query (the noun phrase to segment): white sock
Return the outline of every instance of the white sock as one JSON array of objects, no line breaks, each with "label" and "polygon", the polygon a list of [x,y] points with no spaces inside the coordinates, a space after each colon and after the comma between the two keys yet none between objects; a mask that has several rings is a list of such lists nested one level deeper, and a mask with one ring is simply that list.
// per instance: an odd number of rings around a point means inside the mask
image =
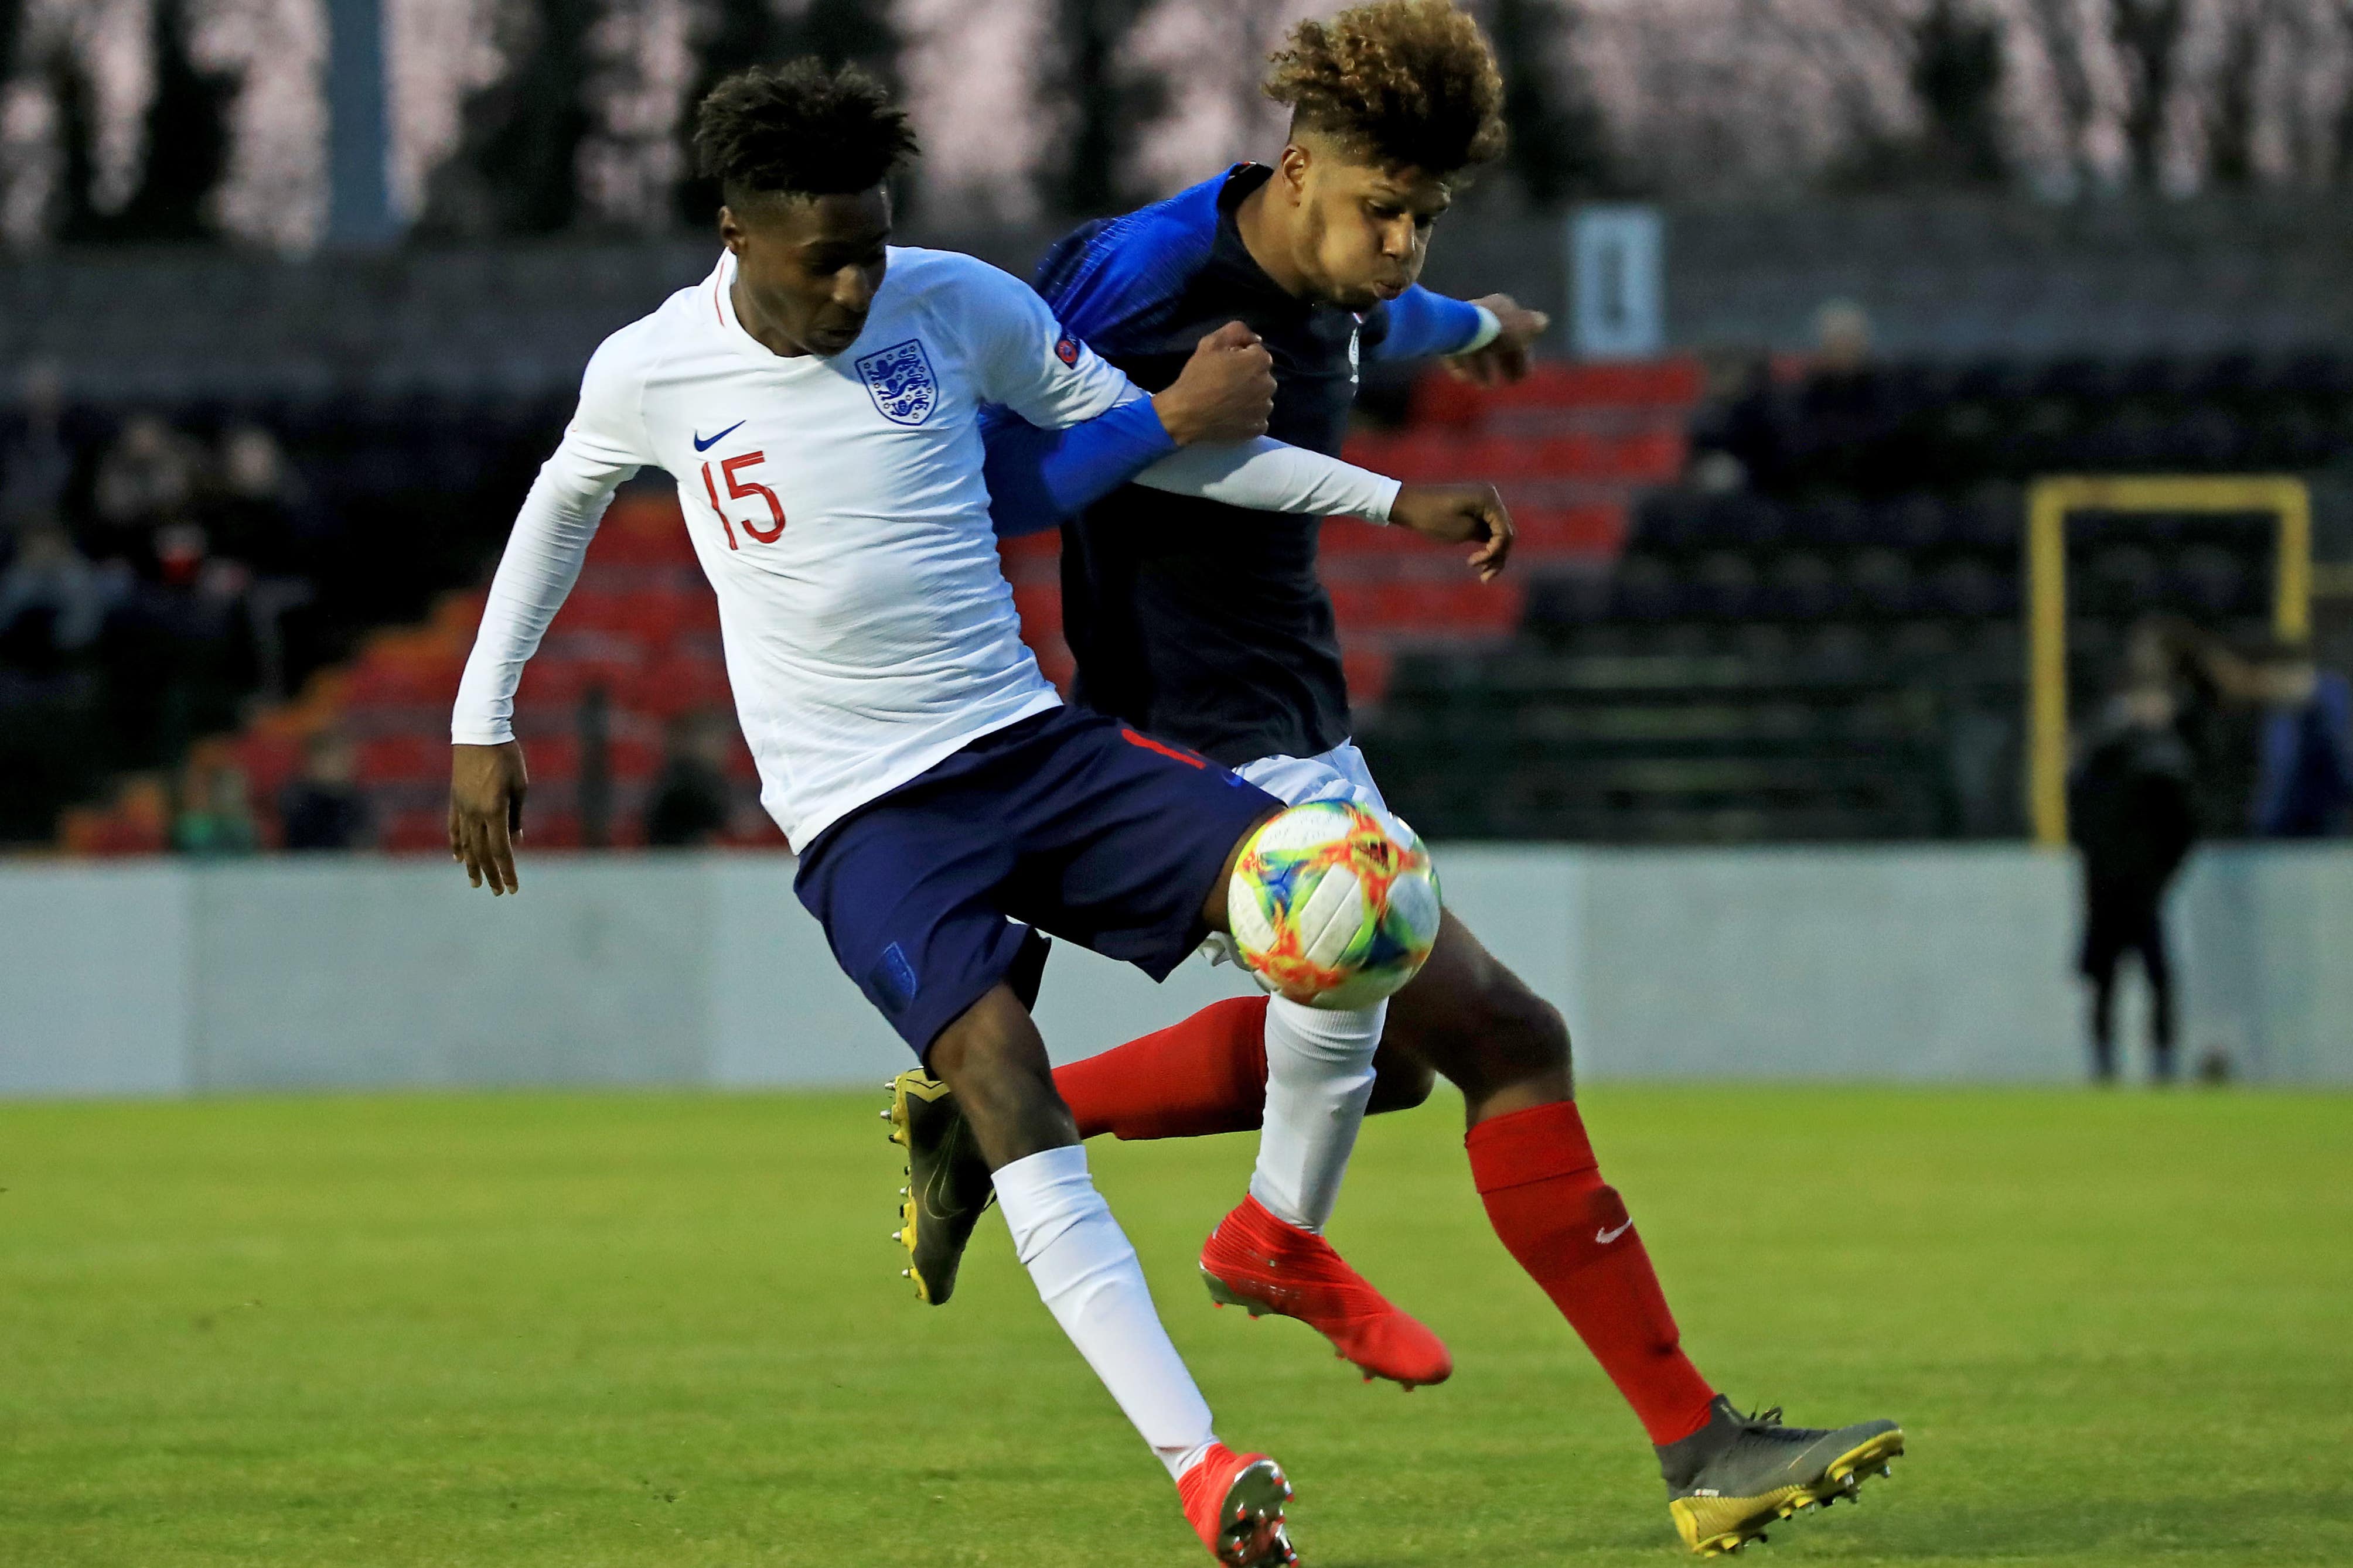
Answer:
[{"label": "white sock", "polygon": [[993,1183],[1019,1257],[1045,1303],[1121,1408],[1174,1477],[1181,1475],[1215,1440],[1210,1412],[1158,1319],[1135,1253],[1090,1177],[1084,1148],[1076,1145],[1040,1152],[997,1170]]},{"label": "white sock", "polygon": [[1319,1234],[1333,1210],[1374,1082],[1373,1058],[1385,1023],[1387,1001],[1363,1010],[1343,1012],[1314,1009],[1277,996],[1271,998],[1264,1028],[1268,1073],[1263,1126],[1250,1191],[1264,1208],[1289,1223]]}]

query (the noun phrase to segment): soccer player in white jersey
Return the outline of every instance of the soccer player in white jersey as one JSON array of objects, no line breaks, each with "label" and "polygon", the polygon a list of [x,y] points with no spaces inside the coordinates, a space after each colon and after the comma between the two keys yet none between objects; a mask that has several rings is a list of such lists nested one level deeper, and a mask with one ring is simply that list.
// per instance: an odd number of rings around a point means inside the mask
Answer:
[{"label": "soccer player in white jersey", "polygon": [[[576,416],[522,505],[456,705],[450,843],[476,885],[510,891],[525,772],[511,721],[521,669],[570,586],[612,488],[643,465],[673,474],[699,561],[716,589],[729,677],[770,810],[801,858],[796,886],[845,970],[957,1098],[1025,1265],[1049,1307],[1171,1474],[1203,1542],[1231,1568],[1291,1562],[1281,1468],[1218,1443],[1208,1409],[1157,1320],[1134,1256],[1098,1193],[1029,1011],[1047,930],[1163,976],[1225,918],[1225,882],[1242,843],[1282,803],[1222,768],[1113,721],[1064,708],[1025,647],[997,559],[976,414],[995,403],[1069,438],[1036,485],[1070,485],[1088,447],[1174,447],[1182,434],[1222,438],[1262,427],[1271,383],[1247,331],[1205,344],[1191,386],[1153,400],[1061,331],[1046,304],[1018,280],[962,255],[891,247],[887,175],[914,150],[904,117],[869,78],[803,63],[731,78],[702,106],[697,150],[723,191],[723,255],[710,278],[608,339],[588,364]],[[1483,487],[1399,487],[1324,457],[1263,443],[1195,447],[1145,470],[1143,482],[1258,507],[1402,521],[1440,538],[1508,543],[1508,520]]]}]

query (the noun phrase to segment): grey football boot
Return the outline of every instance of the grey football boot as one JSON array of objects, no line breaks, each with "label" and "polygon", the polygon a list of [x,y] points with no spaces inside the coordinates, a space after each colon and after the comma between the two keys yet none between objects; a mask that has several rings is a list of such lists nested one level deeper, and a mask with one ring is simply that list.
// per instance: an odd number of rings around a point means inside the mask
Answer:
[{"label": "grey football boot", "polygon": [[906,1150],[908,1185],[902,1190],[901,1227],[892,1235],[908,1252],[909,1264],[902,1276],[913,1280],[919,1298],[932,1305],[944,1304],[952,1295],[962,1257],[971,1233],[995,1195],[990,1172],[948,1086],[916,1068],[901,1073],[888,1085],[892,1103],[881,1115],[892,1124],[890,1139]]},{"label": "grey football boot", "polygon": [[1778,1407],[1744,1416],[1720,1394],[1712,1404],[1708,1424],[1691,1436],[1656,1448],[1670,1494],[1670,1511],[1683,1544],[1703,1558],[1737,1552],[1747,1541],[1764,1541],[1766,1528],[1805,1509],[1828,1505],[1841,1497],[1854,1500],[1866,1473],[1889,1474],[1889,1461],[1904,1452],[1904,1433],[1894,1422],[1882,1418],[1830,1430],[1783,1426]]}]

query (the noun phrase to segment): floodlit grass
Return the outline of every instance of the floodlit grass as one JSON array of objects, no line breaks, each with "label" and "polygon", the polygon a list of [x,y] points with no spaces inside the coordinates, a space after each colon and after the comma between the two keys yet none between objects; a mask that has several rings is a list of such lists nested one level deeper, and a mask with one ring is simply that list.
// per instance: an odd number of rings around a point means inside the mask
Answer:
[{"label": "floodlit grass", "polygon": [[[887,1238],[899,1165],[876,1117],[870,1097],[481,1096],[0,1107],[0,1564],[167,1568],[186,1564],[1187,1564],[1202,1561],[1165,1479],[1035,1300],[992,1215],[950,1308],[913,1301]],[[1923,1093],[1596,1089],[1587,1105],[1606,1169],[1634,1206],[1699,1364],[1744,1404],[1783,1403],[1797,1422],[1901,1417],[1912,1451],[1861,1503],[1778,1528],[1766,1562],[2314,1563],[2353,1552],[2353,1099],[2245,1094]],[[1678,1554],[1642,1435],[1574,1340],[1489,1234],[1466,1175],[1451,1106],[1371,1125],[1334,1234],[1368,1274],[1450,1339],[1460,1367],[1450,1385],[1412,1394],[1360,1384],[1304,1327],[1210,1310],[1192,1275],[1193,1249],[1245,1178],[1249,1140],[1094,1147],[1095,1165],[1231,1443],[1272,1449],[1297,1479],[1296,1535],[1312,1568],[1675,1562]]]}]

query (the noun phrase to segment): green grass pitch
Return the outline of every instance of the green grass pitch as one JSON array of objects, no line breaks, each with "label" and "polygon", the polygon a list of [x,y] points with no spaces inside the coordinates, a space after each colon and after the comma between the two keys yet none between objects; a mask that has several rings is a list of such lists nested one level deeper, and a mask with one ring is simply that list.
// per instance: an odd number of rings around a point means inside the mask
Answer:
[{"label": "green grass pitch", "polygon": [[[900,1166],[868,1096],[501,1095],[0,1107],[0,1564],[50,1565],[923,1565],[1205,1563],[1165,1479],[1036,1301],[992,1216],[950,1308],[915,1302],[887,1240]],[[2245,1564],[2341,1562],[2353,1555],[2353,1099],[2254,1094],[1907,1091],[1598,1088],[1586,1103],[1604,1166],[1639,1216],[1697,1363],[1743,1405],[1782,1403],[1796,1422],[1901,1417],[1912,1451],[1860,1504],[1785,1523],[1748,1562]],[[1488,1232],[1465,1173],[1452,1103],[1369,1125],[1334,1235],[1372,1278],[1450,1339],[1460,1367],[1451,1384],[1410,1394],[1363,1384],[1303,1326],[1211,1310],[1192,1274],[1193,1250],[1245,1179],[1248,1139],[1094,1147],[1094,1164],[1230,1442],[1276,1452],[1299,1484],[1294,1532],[1311,1568],[1672,1563],[1679,1559],[1647,1446],[1611,1389]]]}]

